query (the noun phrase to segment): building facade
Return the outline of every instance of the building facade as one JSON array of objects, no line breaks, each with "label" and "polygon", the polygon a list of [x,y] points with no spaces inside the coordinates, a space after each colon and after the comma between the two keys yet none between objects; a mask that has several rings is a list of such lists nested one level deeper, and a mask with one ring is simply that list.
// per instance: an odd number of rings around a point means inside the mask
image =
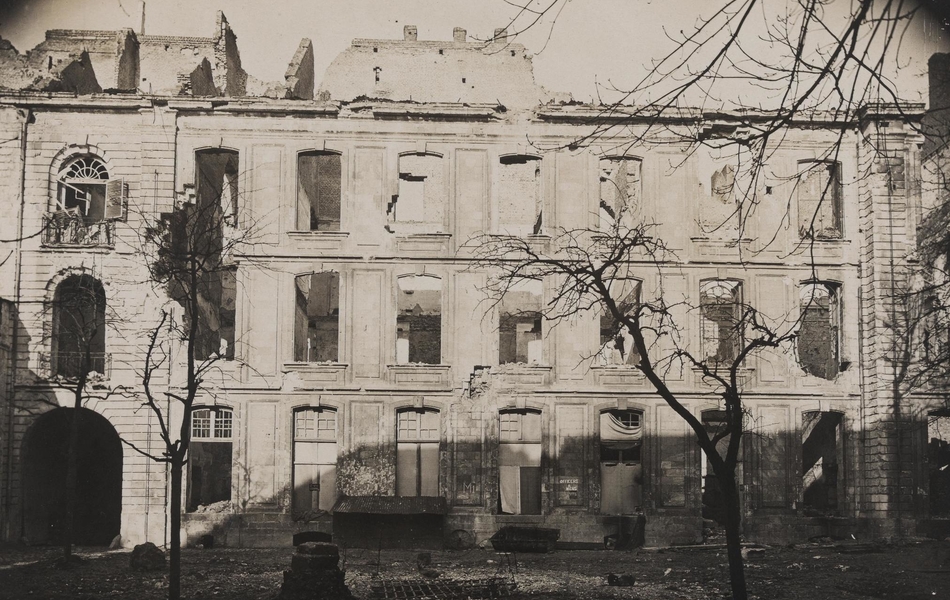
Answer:
[{"label": "building facade", "polygon": [[[773,543],[858,532],[885,535],[926,533],[950,515],[950,497],[939,474],[950,434],[940,395],[894,401],[886,322],[900,268],[913,253],[922,212],[922,137],[904,121],[921,117],[924,106],[870,106],[846,127],[819,116],[792,125],[770,158],[759,207],[742,232],[741,256],[729,204],[737,173],[729,158],[704,148],[689,153],[673,136],[648,146],[627,145],[623,136],[571,149],[602,113],[536,85],[526,51],[499,32],[487,47],[456,28],[451,42],[420,41],[408,26],[402,40],[354,40],[315,87],[312,46],[304,39],[281,84],[258,83],[241,69],[235,37],[222,15],[211,38],[139,37],[133,32],[53,32],[27,58],[5,48],[0,112],[3,218],[2,320],[2,529],[5,540],[53,541],[61,524],[64,438],[78,356],[87,350],[97,379],[82,411],[82,462],[79,514],[86,543],[166,541],[168,478],[165,467],[138,452],[161,453],[156,421],[137,396],[149,333],[157,323],[164,290],[154,289],[141,256],[143,227],[185,203],[218,203],[227,225],[254,240],[234,257],[234,271],[209,287],[203,300],[201,357],[219,356],[191,424],[192,440],[184,492],[184,527],[191,544],[210,533],[223,545],[286,545],[295,531],[336,531],[346,513],[402,514],[401,522],[439,514],[435,536],[410,527],[400,534],[461,545],[483,541],[505,525],[558,527],[563,543],[600,544],[624,526],[624,516],[644,515],[647,545],[699,542],[719,509],[712,475],[685,422],[649,387],[623,339],[596,309],[556,323],[539,316],[556,289],[552,281],[528,280],[495,304],[484,296],[489,271],[476,267],[470,241],[482,233],[523,236],[543,248],[562,229],[606,227],[624,208],[658,223],[657,233],[678,256],[675,275],[647,262],[630,266],[640,290],[657,290],[697,308],[681,313],[685,343],[708,358],[736,352],[722,316],[748,302],[777,322],[802,321],[796,347],[751,357],[743,390],[751,425],[740,456],[744,528],[747,539]],[[665,374],[688,408],[712,429],[721,421],[719,406],[699,372],[686,368]],[[734,128],[739,116],[686,111],[680,123]],[[184,380],[180,355],[171,354],[160,376],[172,387]],[[383,526],[341,543],[384,544]],[[79,341],[66,324],[81,317],[96,333]],[[813,216],[814,243],[801,243]],[[68,303],[80,290],[95,301]]]}]

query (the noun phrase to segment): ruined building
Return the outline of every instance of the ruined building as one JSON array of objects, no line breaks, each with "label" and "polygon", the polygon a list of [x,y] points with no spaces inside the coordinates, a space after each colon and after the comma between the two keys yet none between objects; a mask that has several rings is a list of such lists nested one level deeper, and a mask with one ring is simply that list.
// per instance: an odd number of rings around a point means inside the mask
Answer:
[{"label": "ruined building", "polygon": [[[76,374],[88,350],[97,391],[81,410],[79,542],[128,544],[167,540],[167,469],[132,449],[161,452],[156,420],[136,397],[144,350],[165,290],[154,290],[140,256],[142,228],[181,205],[212,206],[231,231],[253,231],[255,243],[233,258],[234,269],[203,285],[200,355],[220,356],[194,417],[184,497],[187,540],[213,534],[217,545],[286,545],[295,531],[332,531],[344,545],[469,545],[510,524],[560,528],[561,542],[599,545],[632,515],[644,514],[647,545],[701,541],[704,521],[717,518],[717,494],[704,458],[682,420],[649,388],[624,340],[596,310],[557,324],[540,318],[554,283],[527,279],[496,305],[484,300],[487,272],[472,269],[465,242],[481,232],[519,235],[543,246],[559,228],[602,228],[620,215],[649,215],[682,262],[678,275],[663,278],[664,291],[701,308],[685,315],[685,337],[706,356],[730,359],[737,347],[727,324],[743,300],[778,319],[805,311],[795,351],[762,353],[750,360],[745,390],[754,434],[746,437],[741,458],[744,534],[750,540],[775,543],[822,535],[923,533],[938,530],[950,515],[950,490],[945,472],[950,416],[940,395],[894,402],[883,330],[892,302],[893,264],[913,255],[922,209],[923,139],[903,121],[921,116],[925,106],[869,106],[846,132],[835,160],[823,154],[840,133],[816,114],[809,123],[794,123],[770,161],[761,208],[742,235],[765,242],[740,262],[728,205],[737,174],[724,158],[706,149],[687,155],[674,143],[638,149],[615,140],[572,151],[568,143],[587,132],[598,110],[536,85],[530,56],[498,30],[490,43],[471,41],[461,28],[447,41],[420,41],[410,25],[399,40],[356,39],[317,80],[312,45],[304,39],[280,83],[259,82],[242,69],[235,35],[222,14],[210,38],[141,35],[125,31],[49,31],[44,42],[24,55],[0,40],[0,179],[2,259],[0,274],[0,531],[4,540],[55,541],[62,524],[62,484],[71,397],[61,384]],[[668,374],[692,411],[712,428],[722,418],[698,371],[686,369]],[[684,121],[728,129],[732,116],[684,110]],[[817,215],[814,244],[801,245],[801,229],[825,189],[830,195]],[[160,373],[173,386],[183,380],[181,357],[172,353]],[[643,264],[637,285],[657,288],[656,272]],[[85,338],[69,329],[75,320],[88,324]],[[532,143],[543,140],[560,151],[540,152]],[[870,146],[886,139],[886,158]],[[895,428],[898,417],[921,426]]]}]

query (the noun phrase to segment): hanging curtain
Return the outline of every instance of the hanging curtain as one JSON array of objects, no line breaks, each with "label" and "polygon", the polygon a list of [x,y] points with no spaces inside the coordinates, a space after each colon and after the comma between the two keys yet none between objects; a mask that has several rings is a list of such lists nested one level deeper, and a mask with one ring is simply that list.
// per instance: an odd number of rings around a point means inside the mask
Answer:
[{"label": "hanging curtain", "polygon": [[609,412],[602,412],[600,419],[600,429],[601,443],[615,449],[629,449],[635,447],[641,443],[642,439],[642,423],[635,426],[629,426],[620,421],[616,416]]}]

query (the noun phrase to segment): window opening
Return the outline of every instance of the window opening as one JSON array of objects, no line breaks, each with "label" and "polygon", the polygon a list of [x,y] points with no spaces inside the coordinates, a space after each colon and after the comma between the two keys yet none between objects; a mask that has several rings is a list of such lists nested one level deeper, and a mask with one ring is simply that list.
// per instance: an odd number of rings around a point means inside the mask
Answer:
[{"label": "window opening", "polygon": [[[602,365],[623,365],[634,366],[639,364],[639,355],[633,341],[633,336],[628,328],[610,312],[607,307],[603,305],[600,320],[600,361]],[[636,281],[635,288],[617,305],[620,312],[625,315],[631,315],[636,311],[639,304],[640,284]]]},{"label": "window opening", "polygon": [[805,372],[824,379],[833,380],[839,372],[840,358],[840,328],[841,312],[837,285],[822,283],[811,283],[803,286],[800,292],[801,322],[796,343],[799,363]]},{"label": "window opening", "polygon": [[600,460],[601,482],[601,514],[632,514],[642,510],[642,466],[641,462],[643,431],[641,411],[627,410],[611,410],[600,413]]},{"label": "window opening", "polygon": [[51,342],[53,374],[70,379],[75,379],[93,372],[105,375],[107,370],[107,356],[105,352],[106,308],[106,294],[101,282],[89,275],[71,275],[59,283],[54,294],[53,305],[53,336]]},{"label": "window opening", "polygon": [[307,152],[298,155],[297,177],[298,181],[298,201],[297,230],[324,231],[340,231],[341,215],[342,164],[341,154],[329,152]]},{"label": "window opening", "polygon": [[[217,228],[220,222],[232,227],[236,226],[238,210],[239,186],[238,178],[239,156],[237,151],[220,149],[209,149],[196,152],[196,195],[199,213],[213,219],[208,225],[212,228]],[[215,206],[215,210],[208,209]]]},{"label": "window opening", "polygon": [[297,276],[295,280],[295,315],[294,360],[298,362],[337,362],[339,358],[339,274],[334,272],[323,272]]},{"label": "window opening", "polygon": [[601,231],[608,231],[618,222],[628,227],[632,224],[638,215],[641,203],[641,160],[634,158],[626,157],[601,158],[599,162],[600,176],[600,198],[599,203],[600,225]]},{"label": "window opening", "polygon": [[799,165],[801,173],[797,187],[800,233],[803,238],[826,239],[837,239],[842,236],[841,217],[841,195],[842,195],[839,163],[824,161],[801,161]]},{"label": "window opening", "polygon": [[201,407],[193,410],[191,417],[191,441],[188,452],[188,500],[186,508],[188,512],[201,511],[205,507],[219,503],[230,502],[232,481],[232,459],[233,409],[214,407]]},{"label": "window opening", "polygon": [[802,414],[802,472],[803,506],[806,512],[824,513],[835,512],[839,507],[839,498],[841,494],[841,483],[839,473],[839,465],[843,463],[842,417],[841,413],[810,411]]},{"label": "window opening", "polygon": [[330,511],[337,500],[336,472],[337,454],[337,413],[334,409],[322,407],[298,409],[294,413],[293,502],[294,518],[307,518],[320,511]]},{"label": "window opening", "polygon": [[497,192],[498,209],[498,227],[500,233],[515,236],[521,236],[542,233],[541,180],[541,158],[523,155],[500,156]]},{"label": "window opening", "polygon": [[440,278],[432,276],[405,276],[397,278],[397,340],[396,355],[398,364],[418,363],[441,364],[441,294],[442,282]]},{"label": "window opening", "polygon": [[429,153],[417,153],[415,154],[404,154],[399,157],[399,169],[398,192],[388,208],[390,220],[399,226],[396,231],[408,233],[425,233],[442,232],[445,212],[446,190],[443,159],[440,155]]},{"label": "window opening", "polygon": [[[721,526],[725,523],[726,512],[721,487],[712,468],[709,458],[703,450],[703,459],[701,463],[702,491],[702,518],[714,521]],[[707,434],[711,438],[727,428],[727,416],[725,411],[717,410],[708,410],[703,412],[701,416],[703,425]],[[716,448],[721,456],[725,456],[731,435],[727,435],[717,442]],[[742,451],[740,447],[736,471],[737,482],[741,483],[743,479],[742,472]]]},{"label": "window opening", "polygon": [[81,216],[84,222],[88,224],[104,220],[106,216],[106,209],[107,187],[109,176],[104,164],[101,160],[93,156],[83,156],[69,162],[59,175],[58,198],[58,209],[73,215]]},{"label": "window opening", "polygon": [[741,282],[725,280],[712,280],[701,283],[701,312],[703,357],[715,363],[729,363],[735,360],[738,355],[742,336],[741,327]]},{"label": "window opening", "polygon": [[542,281],[537,279],[523,279],[514,283],[506,292],[499,305],[499,364],[515,363],[538,364],[542,363]]},{"label": "window opening", "polygon": [[709,195],[703,198],[700,207],[701,230],[704,235],[713,235],[718,238],[734,238],[738,233],[738,196],[736,186],[737,173],[736,167],[730,164],[726,164],[712,173],[710,180]]},{"label": "window opening", "polygon": [[501,512],[509,514],[541,514],[541,412],[531,410],[506,410],[499,413],[499,507]]},{"label": "window opening", "polygon": [[397,443],[396,496],[439,496],[439,464],[440,412],[433,409],[413,409],[402,409],[397,412]]},{"label": "window opening", "polygon": [[928,442],[929,481],[930,511],[931,516],[950,517],[950,415],[946,412],[932,412],[928,416],[927,432]]}]

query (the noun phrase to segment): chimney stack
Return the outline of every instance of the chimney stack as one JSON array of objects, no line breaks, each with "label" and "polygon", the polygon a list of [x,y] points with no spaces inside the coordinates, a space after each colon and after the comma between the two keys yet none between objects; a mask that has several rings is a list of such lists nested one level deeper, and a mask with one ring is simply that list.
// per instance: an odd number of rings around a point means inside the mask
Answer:
[{"label": "chimney stack", "polygon": [[455,27],[453,30],[453,38],[454,42],[458,43],[462,43],[466,42],[467,37],[467,33],[465,29],[460,27]]},{"label": "chimney stack", "polygon": [[404,41],[417,41],[418,34],[417,33],[417,27],[414,25],[404,25]]},{"label": "chimney stack", "polygon": [[493,41],[498,42],[507,43],[508,39],[507,30],[506,28],[496,28],[494,31]]}]

